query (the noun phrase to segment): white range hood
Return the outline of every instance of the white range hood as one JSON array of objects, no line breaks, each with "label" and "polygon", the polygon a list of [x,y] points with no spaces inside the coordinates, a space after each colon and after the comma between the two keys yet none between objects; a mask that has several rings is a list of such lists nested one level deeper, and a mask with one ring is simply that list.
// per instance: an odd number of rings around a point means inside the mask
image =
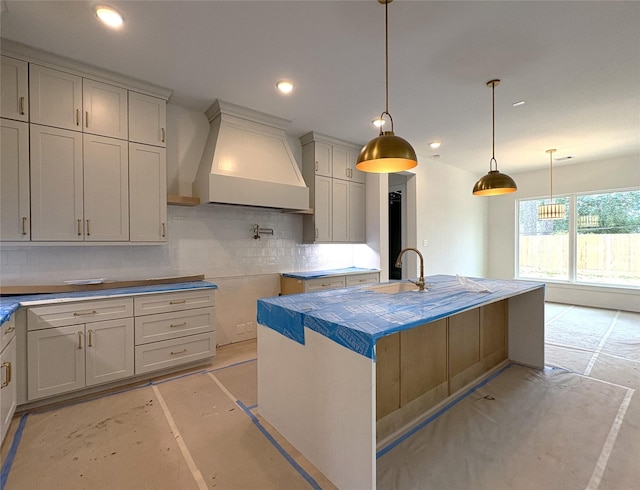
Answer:
[{"label": "white range hood", "polygon": [[309,192],[285,136],[285,130],[290,121],[219,100],[216,100],[205,113],[210,123],[210,131],[193,187],[194,193],[203,202],[294,210],[301,210],[309,208]]}]

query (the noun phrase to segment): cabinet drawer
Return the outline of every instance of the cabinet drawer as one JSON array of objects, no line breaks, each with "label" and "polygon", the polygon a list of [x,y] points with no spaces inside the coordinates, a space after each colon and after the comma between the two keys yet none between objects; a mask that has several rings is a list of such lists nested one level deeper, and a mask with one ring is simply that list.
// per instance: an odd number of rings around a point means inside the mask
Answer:
[{"label": "cabinet drawer", "polygon": [[345,287],[345,276],[336,276],[334,277],[323,277],[325,278],[312,279],[305,281],[305,292],[309,292],[321,290],[341,288]]},{"label": "cabinet drawer", "polygon": [[216,340],[215,332],[201,334],[136,346],[135,349],[135,370],[136,374],[140,374],[171,367],[215,356]]},{"label": "cabinet drawer", "polygon": [[134,310],[136,316],[152,314],[172,312],[195,308],[213,307],[215,304],[214,289],[210,288],[199,290],[192,290],[181,292],[176,292],[139,296],[134,298]]},{"label": "cabinet drawer", "polygon": [[346,286],[363,285],[378,283],[379,281],[379,272],[372,273],[356,274],[346,276]]},{"label": "cabinet drawer", "polygon": [[0,326],[0,351],[1,353],[15,335],[15,315],[12,315],[7,321]]},{"label": "cabinet drawer", "polygon": [[51,306],[42,306],[29,308],[27,315],[27,330],[36,330],[54,327],[89,323],[99,321],[116,319],[129,317],[133,317],[133,302],[131,298],[120,298],[118,299],[69,303]]},{"label": "cabinet drawer", "polygon": [[215,308],[199,308],[193,310],[135,317],[135,344],[138,345],[159,341],[172,339],[183,336],[210,332],[214,330],[214,314]]}]

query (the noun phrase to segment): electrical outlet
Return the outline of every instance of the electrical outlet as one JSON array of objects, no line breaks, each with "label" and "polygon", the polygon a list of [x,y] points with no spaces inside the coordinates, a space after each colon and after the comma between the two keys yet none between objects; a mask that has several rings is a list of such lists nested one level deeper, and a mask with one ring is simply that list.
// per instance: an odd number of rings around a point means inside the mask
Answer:
[{"label": "electrical outlet", "polygon": [[246,330],[247,332],[251,332],[255,329],[254,328],[253,322],[248,322],[246,325]]},{"label": "electrical outlet", "polygon": [[425,239],[423,241],[423,247],[427,247],[428,245],[428,241],[429,240]]},{"label": "electrical outlet", "polygon": [[240,324],[236,325],[236,334],[239,335],[246,333],[246,324]]}]

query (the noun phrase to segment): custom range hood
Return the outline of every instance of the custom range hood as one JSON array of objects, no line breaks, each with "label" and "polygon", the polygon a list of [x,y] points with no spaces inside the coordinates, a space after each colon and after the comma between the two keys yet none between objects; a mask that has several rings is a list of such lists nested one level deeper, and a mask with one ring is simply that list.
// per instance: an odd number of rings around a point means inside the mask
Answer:
[{"label": "custom range hood", "polygon": [[309,192],[285,136],[285,129],[289,121],[217,99],[205,113],[210,123],[210,130],[193,187],[194,192],[203,202],[294,210],[303,210],[309,208]]}]

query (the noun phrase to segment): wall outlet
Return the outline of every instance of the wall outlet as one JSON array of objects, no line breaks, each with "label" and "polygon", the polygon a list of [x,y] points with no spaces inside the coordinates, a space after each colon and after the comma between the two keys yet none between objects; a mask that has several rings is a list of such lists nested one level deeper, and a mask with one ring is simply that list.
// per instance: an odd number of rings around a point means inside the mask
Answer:
[{"label": "wall outlet", "polygon": [[428,245],[428,241],[429,240],[425,239],[423,241],[423,247],[427,247]]},{"label": "wall outlet", "polygon": [[253,322],[248,322],[246,325],[246,331],[248,332],[252,332],[254,330],[254,326]]},{"label": "wall outlet", "polygon": [[239,335],[246,333],[246,324],[240,324],[236,325],[236,334]]}]

